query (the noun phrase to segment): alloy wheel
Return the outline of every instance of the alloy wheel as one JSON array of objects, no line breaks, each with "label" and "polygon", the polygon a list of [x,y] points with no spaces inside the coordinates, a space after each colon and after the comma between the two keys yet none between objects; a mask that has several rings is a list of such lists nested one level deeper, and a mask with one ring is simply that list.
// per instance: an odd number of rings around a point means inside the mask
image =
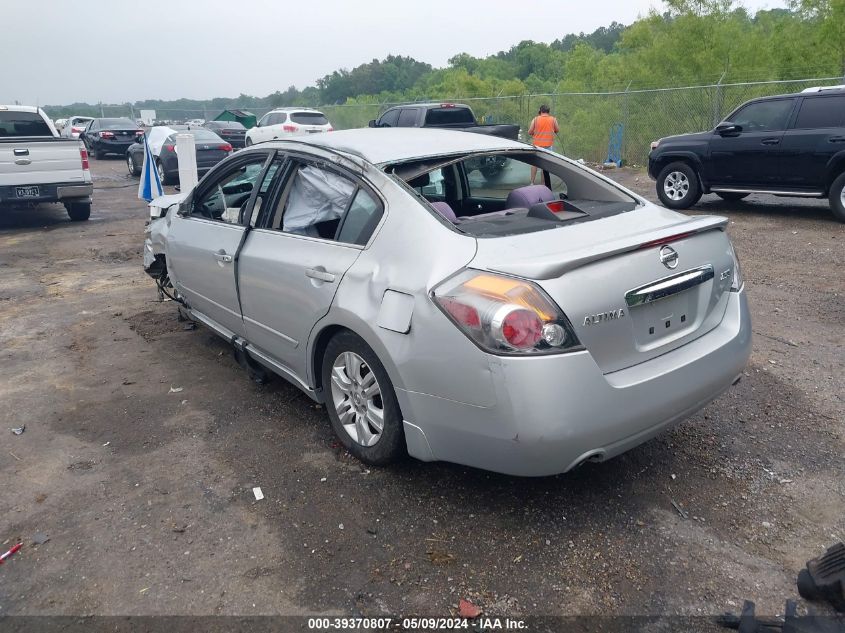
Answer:
[{"label": "alloy wheel", "polygon": [[665,179],[663,184],[665,194],[672,200],[677,201],[683,200],[689,192],[690,184],[688,177],[683,173],[679,171],[673,171],[668,174]]},{"label": "alloy wheel", "polygon": [[374,373],[363,358],[354,352],[347,351],[340,354],[333,363],[331,374],[331,388],[332,402],[342,426],[351,439],[360,445],[368,447],[375,445],[381,437],[384,427],[384,406],[378,381]]}]

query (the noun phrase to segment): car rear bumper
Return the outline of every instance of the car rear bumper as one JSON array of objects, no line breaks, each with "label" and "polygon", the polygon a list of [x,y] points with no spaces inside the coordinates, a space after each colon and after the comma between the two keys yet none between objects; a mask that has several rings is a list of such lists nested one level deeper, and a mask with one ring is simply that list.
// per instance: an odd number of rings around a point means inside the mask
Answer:
[{"label": "car rear bumper", "polygon": [[732,293],[723,322],[702,337],[664,355],[626,369],[603,375],[588,352],[529,358],[490,356],[490,367],[498,402],[494,407],[480,407],[406,390],[399,395],[407,423],[409,453],[422,459],[448,461],[517,476],[544,476],[565,472],[587,460],[603,461],[633,448],[705,406],[738,380],[750,354],[752,337],[750,319],[745,292]]},{"label": "car rear bumper", "polygon": [[52,183],[33,185],[39,187],[39,195],[35,197],[19,198],[16,194],[17,187],[27,187],[27,185],[5,186],[0,187],[0,202],[10,204],[37,204],[35,203],[90,200],[93,190],[93,183]]},{"label": "car rear bumper", "polygon": [[135,143],[135,140],[122,141],[102,139],[97,139],[92,146],[94,150],[106,153],[125,154],[129,147]]}]

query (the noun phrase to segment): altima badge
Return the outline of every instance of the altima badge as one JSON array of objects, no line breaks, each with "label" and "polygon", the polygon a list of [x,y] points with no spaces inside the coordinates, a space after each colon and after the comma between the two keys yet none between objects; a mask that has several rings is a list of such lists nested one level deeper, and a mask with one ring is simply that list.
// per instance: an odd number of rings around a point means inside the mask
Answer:
[{"label": "altima badge", "polygon": [[619,309],[606,312],[586,316],[582,325],[587,326],[595,325],[613,320],[617,320],[624,317],[625,313],[624,309]]},{"label": "altima badge", "polygon": [[661,263],[669,269],[674,269],[678,266],[679,260],[679,255],[671,246],[663,246],[660,250],[659,255]]}]

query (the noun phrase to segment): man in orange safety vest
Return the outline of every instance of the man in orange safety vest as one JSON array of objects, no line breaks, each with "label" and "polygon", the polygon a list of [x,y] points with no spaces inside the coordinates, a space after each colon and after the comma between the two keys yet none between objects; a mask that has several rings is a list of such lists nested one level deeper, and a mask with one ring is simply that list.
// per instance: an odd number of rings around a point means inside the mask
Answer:
[{"label": "man in orange safety vest", "polygon": [[[533,139],[533,145],[537,147],[548,148],[552,148],[554,141],[554,137],[559,131],[559,127],[556,118],[550,115],[550,108],[545,104],[540,107],[538,115],[532,121],[529,128],[528,133]],[[531,183],[534,184],[537,171],[536,167],[532,166],[531,171]]]}]

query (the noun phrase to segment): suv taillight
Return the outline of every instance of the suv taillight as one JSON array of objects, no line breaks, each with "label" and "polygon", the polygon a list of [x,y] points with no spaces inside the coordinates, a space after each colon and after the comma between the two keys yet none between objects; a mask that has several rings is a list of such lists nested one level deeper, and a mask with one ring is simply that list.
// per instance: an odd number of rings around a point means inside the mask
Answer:
[{"label": "suv taillight", "polygon": [[582,348],[570,322],[557,305],[534,283],[497,274],[471,270],[465,270],[440,284],[432,293],[433,300],[458,327],[481,348],[494,354],[529,355],[559,353]]},{"label": "suv taillight", "polygon": [[298,126],[292,125],[287,125],[287,124],[282,126],[283,131],[288,132],[294,132],[298,131]]},{"label": "suv taillight", "polygon": [[82,166],[83,171],[90,171],[90,167],[89,158],[87,150],[81,142],[79,148]]}]

